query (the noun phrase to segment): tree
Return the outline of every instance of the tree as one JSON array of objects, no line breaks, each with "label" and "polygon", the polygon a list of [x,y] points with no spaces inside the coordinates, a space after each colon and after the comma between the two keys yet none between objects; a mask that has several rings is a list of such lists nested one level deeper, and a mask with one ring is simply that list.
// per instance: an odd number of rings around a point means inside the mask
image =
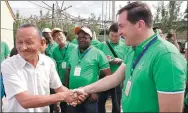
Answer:
[{"label": "tree", "polygon": [[157,6],[155,7],[157,12],[156,13],[154,19],[154,24],[155,26],[159,26],[162,30],[165,33],[169,32],[172,28],[173,29],[176,31],[179,25],[178,26],[178,21],[180,21],[182,17],[182,14],[180,13],[180,9],[182,2],[183,1],[168,1],[170,2],[166,5],[165,6],[164,1],[160,1],[162,2],[159,2]]},{"label": "tree", "polygon": [[13,24],[13,32],[14,42],[14,46],[15,46],[16,32],[16,31],[21,24],[21,22],[20,18],[21,20],[19,10],[17,10],[16,13],[16,19],[14,23]]},{"label": "tree", "polygon": [[97,23],[101,20],[100,15],[97,19],[94,13],[91,13],[90,17],[88,17],[89,25],[89,26],[91,30],[91,31],[96,33],[96,36],[98,36],[100,31],[99,27],[101,26]]}]

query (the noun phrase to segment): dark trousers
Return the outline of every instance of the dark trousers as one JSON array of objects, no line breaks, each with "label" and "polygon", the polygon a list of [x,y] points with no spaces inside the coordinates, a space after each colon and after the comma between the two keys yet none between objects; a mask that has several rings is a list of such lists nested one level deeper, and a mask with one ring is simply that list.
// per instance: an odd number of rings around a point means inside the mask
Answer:
[{"label": "dark trousers", "polygon": [[69,113],[98,113],[98,101],[96,100],[90,101],[92,100],[87,99],[82,103],[80,104],[75,107],[74,107],[70,105],[69,104],[67,110],[68,112]]},{"label": "dark trousers", "polygon": [[61,113],[67,113],[67,103],[65,102],[61,102],[60,105],[61,109]]},{"label": "dark trousers", "polygon": [[[51,104],[50,106],[49,104],[50,109],[50,113],[54,113],[53,112],[55,108],[55,104]],[[50,89],[50,94],[55,94],[55,91],[52,89]]]},{"label": "dark trousers", "polygon": [[112,101],[112,113],[120,113],[121,111],[120,105],[121,105],[122,90],[120,86],[117,86],[117,87],[104,92],[101,92],[99,95],[99,100],[98,105],[99,113],[106,113],[105,105],[109,95],[111,95]]},{"label": "dark trousers", "polygon": [[183,113],[188,113],[188,105],[186,105],[185,104]]}]

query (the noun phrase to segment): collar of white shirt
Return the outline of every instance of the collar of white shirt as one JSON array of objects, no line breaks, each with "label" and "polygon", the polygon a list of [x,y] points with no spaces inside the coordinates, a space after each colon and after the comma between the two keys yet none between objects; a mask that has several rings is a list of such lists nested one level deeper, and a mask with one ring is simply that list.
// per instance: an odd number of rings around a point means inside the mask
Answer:
[{"label": "collar of white shirt", "polygon": [[[19,56],[19,60],[18,58],[20,65],[21,69],[22,68],[27,64],[32,65],[24,59],[21,55],[17,55]],[[45,61],[40,57],[42,57],[41,54],[37,54],[39,55],[39,59],[37,63],[37,65],[44,65],[45,63]]]}]

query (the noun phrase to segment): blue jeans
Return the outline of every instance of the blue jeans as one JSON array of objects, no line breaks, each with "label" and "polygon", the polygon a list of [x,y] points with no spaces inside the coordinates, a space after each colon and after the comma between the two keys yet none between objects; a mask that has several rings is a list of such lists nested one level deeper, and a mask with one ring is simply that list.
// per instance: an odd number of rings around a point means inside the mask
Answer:
[{"label": "blue jeans", "polygon": [[70,105],[68,105],[68,110],[67,108],[68,113],[98,113],[98,100],[92,100],[92,101],[88,99],[87,98],[84,102],[79,105],[78,105],[75,107],[74,107]]}]

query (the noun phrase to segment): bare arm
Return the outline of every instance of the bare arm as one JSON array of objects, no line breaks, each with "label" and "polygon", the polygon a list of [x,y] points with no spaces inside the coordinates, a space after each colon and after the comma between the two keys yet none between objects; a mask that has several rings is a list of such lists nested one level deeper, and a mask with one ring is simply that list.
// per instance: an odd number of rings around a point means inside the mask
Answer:
[{"label": "bare arm", "polygon": [[172,94],[168,94],[158,93],[158,97],[159,105],[160,112],[182,112],[183,106],[184,93]]},{"label": "bare arm", "polygon": [[109,89],[113,88],[120,84],[125,78],[125,64],[121,64],[121,65],[115,73],[109,76],[105,77],[102,79],[94,83],[84,87],[85,88],[83,88],[85,92],[89,94],[94,93],[105,91]]},{"label": "bare arm", "polygon": [[67,102],[71,101],[71,102],[75,100],[71,95],[72,95],[72,92],[69,91],[61,93],[58,93],[50,95],[32,95],[27,92],[29,91],[25,91],[25,92],[20,93],[15,96],[17,100],[22,107],[26,109],[29,108],[33,108],[46,106],[52,104],[63,101],[67,101]]}]

